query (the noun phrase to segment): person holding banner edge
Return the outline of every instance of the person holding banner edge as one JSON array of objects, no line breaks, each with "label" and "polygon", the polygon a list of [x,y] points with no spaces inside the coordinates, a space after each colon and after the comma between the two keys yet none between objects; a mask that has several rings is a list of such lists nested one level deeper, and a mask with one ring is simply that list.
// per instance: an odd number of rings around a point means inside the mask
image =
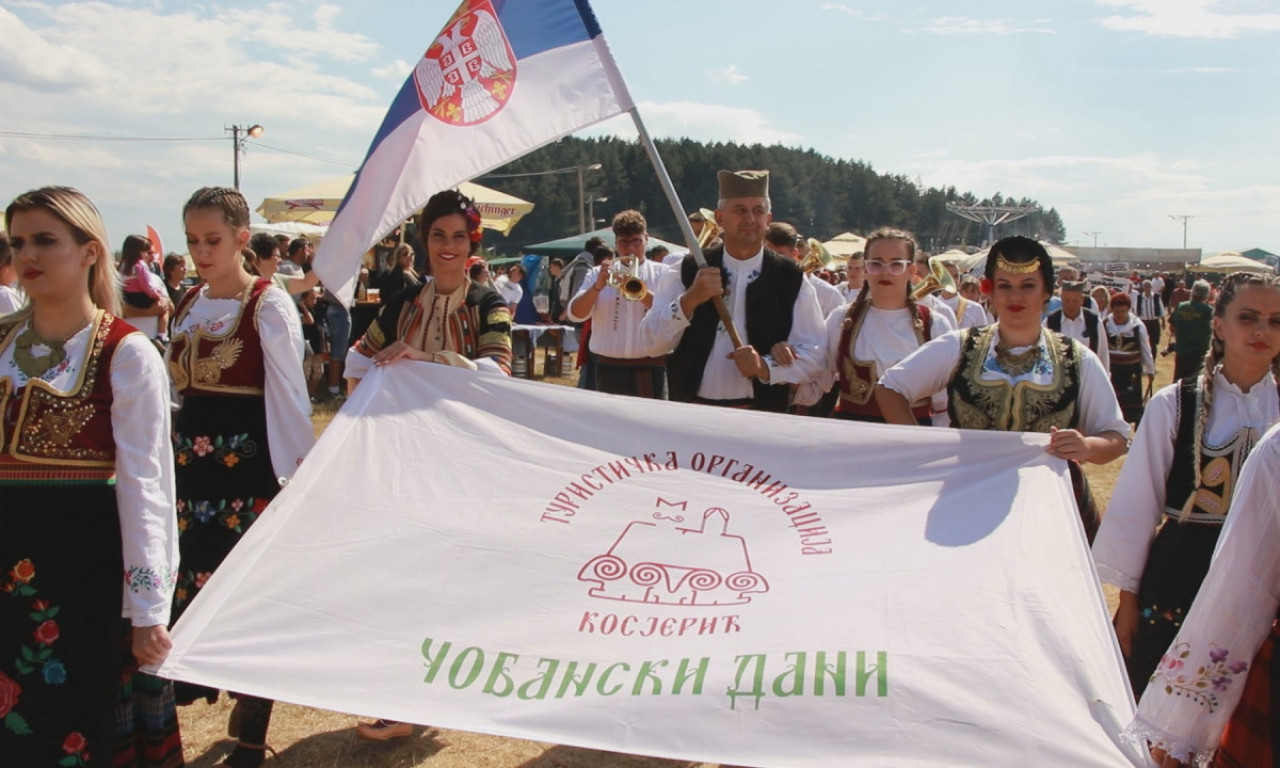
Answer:
[{"label": "person holding banner edge", "polygon": [[987,326],[950,332],[926,344],[886,372],[876,388],[876,398],[887,421],[904,425],[917,423],[909,405],[945,388],[952,427],[1050,433],[1048,453],[1067,460],[1081,518],[1089,541],[1097,531],[1100,517],[1080,464],[1085,462],[1105,464],[1126,453],[1129,430],[1101,361],[1082,343],[1043,328],[1040,318],[1053,284],[1053,265],[1044,247],[1033,239],[1017,236],[998,240],[989,253],[983,287],[989,294],[997,322]]},{"label": "person holding banner edge", "polygon": [[[801,384],[820,375],[824,340],[822,320],[815,292],[796,263],[765,248],[765,231],[772,218],[768,189],[769,171],[722,171],[718,172],[719,200],[715,216],[722,230],[723,244],[705,251],[706,267],[699,268],[692,254],[660,282],[653,305],[641,324],[642,332],[651,339],[651,348],[675,348],[667,360],[671,400],[780,412],[786,412],[789,396],[788,384]],[[735,347],[711,300],[723,294],[734,325],[744,332],[741,347]],[[785,342],[794,361],[788,366],[769,353],[778,342]]]},{"label": "person holding banner edge", "polygon": [[428,253],[428,272],[422,284],[411,286],[389,299],[362,338],[352,346],[346,371],[349,391],[353,391],[373,365],[384,366],[406,359],[431,362],[475,370],[484,370],[510,375],[512,357],[510,312],[504,299],[488,285],[472,282],[467,271],[468,258],[479,250],[481,218],[471,199],[452,189],[434,194],[418,216],[417,227]]}]

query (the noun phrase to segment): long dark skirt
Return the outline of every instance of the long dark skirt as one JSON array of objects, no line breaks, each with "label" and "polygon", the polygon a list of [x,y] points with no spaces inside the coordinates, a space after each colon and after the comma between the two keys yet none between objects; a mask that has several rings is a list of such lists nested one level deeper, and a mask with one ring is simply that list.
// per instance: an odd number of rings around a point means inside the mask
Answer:
[{"label": "long dark skirt", "polygon": [[1126,421],[1136,423],[1140,421],[1145,411],[1145,404],[1142,380],[1143,378],[1141,363],[1123,364],[1117,363],[1113,360],[1110,365],[1112,386]]},{"label": "long dark skirt", "polygon": [[1152,543],[1138,594],[1140,618],[1132,652],[1126,664],[1135,695],[1141,695],[1164,654],[1174,639],[1208,571],[1221,526],[1167,521]]},{"label": "long dark skirt", "polygon": [[122,650],[129,627],[122,617],[123,557],[114,486],[34,485],[0,487],[0,766],[54,766],[74,756],[82,765],[111,766],[115,740],[115,714],[123,665]]},{"label": "long dark skirt", "polygon": [[[175,444],[177,506],[181,563],[175,594],[172,620],[176,622],[209,578],[278,492],[278,483],[271,462],[267,438],[265,404],[262,397],[215,397],[187,396],[176,419]],[[217,690],[180,681],[175,686],[179,706],[201,698],[216,701]]]}]

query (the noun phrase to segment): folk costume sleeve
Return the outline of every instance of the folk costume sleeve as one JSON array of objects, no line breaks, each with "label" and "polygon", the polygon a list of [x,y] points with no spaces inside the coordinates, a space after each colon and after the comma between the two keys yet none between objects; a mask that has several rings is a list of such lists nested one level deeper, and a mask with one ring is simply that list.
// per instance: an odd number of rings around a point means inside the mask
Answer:
[{"label": "folk costume sleeve", "polygon": [[1106,513],[1092,548],[1095,562],[1101,580],[1129,592],[1138,593],[1150,546],[1165,510],[1166,480],[1173,463],[1177,425],[1178,385],[1164,387],[1150,399],[1111,496]]},{"label": "folk costume sleeve", "polygon": [[294,303],[286,292],[272,286],[262,297],[255,322],[262,344],[265,361],[265,375],[264,392],[268,433],[273,468],[278,478],[289,479],[315,442],[314,431],[310,421],[311,407],[302,365],[304,350],[300,319]]},{"label": "folk costume sleeve", "polygon": [[[1130,437],[1130,426],[1124,417],[1110,380],[1104,361],[1089,351],[1086,344],[1082,342],[1077,345],[1081,378],[1078,429],[1085,436],[1096,436],[1109,431],[1116,432],[1126,438]],[[1108,345],[1103,343],[1101,348],[1106,349]]]},{"label": "folk costume sleeve", "polygon": [[661,350],[668,352],[674,349],[680,341],[682,335],[690,323],[690,318],[686,317],[680,305],[680,298],[685,289],[680,269],[676,267],[664,274],[654,292],[654,302],[639,325],[644,346],[650,350]]},{"label": "folk costume sleeve", "polygon": [[905,397],[911,404],[946,389],[952,374],[960,358],[962,331],[950,331],[925,344],[882,375],[879,383]]},{"label": "folk costume sleeve", "polygon": [[113,357],[110,374],[112,394],[111,421],[116,450],[116,496],[123,548],[124,573],[123,614],[136,627],[168,624],[178,565],[178,533],[175,509],[174,460],[170,426],[169,376],[154,346],[137,332],[122,339]]},{"label": "folk costume sleeve", "polygon": [[473,359],[478,369],[511,376],[512,347],[511,336],[511,316],[508,308],[502,298],[494,291],[485,289],[478,291],[479,329],[476,353]]},{"label": "folk costume sleeve", "polygon": [[581,316],[575,315],[572,310],[573,303],[579,298],[587,293],[595,284],[598,279],[600,268],[597,266],[591,268],[581,282],[578,290],[570,299],[565,308],[566,315],[569,320],[575,323],[580,323],[584,322],[594,314],[594,304],[586,314]]},{"label": "folk costume sleeve", "polygon": [[1244,465],[1235,497],[1208,574],[1178,634],[1141,698],[1136,717],[1124,734],[1131,739],[1143,738],[1183,762],[1208,765],[1245,687],[1245,679],[1254,658],[1271,629],[1280,601],[1280,509],[1273,500],[1280,489],[1280,426],[1272,426]]},{"label": "folk costume sleeve", "polygon": [[791,330],[787,340],[794,349],[796,360],[789,366],[780,366],[769,355],[764,356],[769,369],[771,384],[799,384],[820,379],[824,368],[826,345],[826,330],[814,286],[807,280],[803,280],[793,306]]}]

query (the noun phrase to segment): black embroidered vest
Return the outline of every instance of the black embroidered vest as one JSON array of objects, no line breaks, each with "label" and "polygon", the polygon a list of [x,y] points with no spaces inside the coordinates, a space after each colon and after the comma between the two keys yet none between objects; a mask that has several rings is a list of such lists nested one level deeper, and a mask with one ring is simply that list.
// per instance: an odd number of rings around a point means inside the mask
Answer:
[{"label": "black embroidered vest", "polygon": [[[749,344],[761,355],[767,355],[774,344],[787,339],[791,331],[794,305],[805,277],[796,263],[766,249],[763,255],[761,273],[746,289],[746,335]],[[690,402],[696,398],[707,360],[714,344],[720,320],[712,301],[707,301],[697,307],[675,350],[668,358],[668,374],[671,400]],[[772,385],[753,380],[754,409],[785,413],[788,403],[789,387],[785,384]],[[682,282],[688,288],[699,270],[693,258],[686,258],[681,265]],[[723,268],[725,253],[722,246],[704,252],[708,266]],[[721,274],[727,281],[727,272]]]},{"label": "black embroidered vest", "polygon": [[952,426],[967,429],[1035,432],[1046,433],[1054,427],[1061,429],[1074,428],[1078,420],[1077,403],[1080,391],[1079,342],[1056,333],[1046,331],[1042,337],[1050,360],[1039,363],[1052,368],[1052,378],[1048,384],[1040,384],[1027,380],[1011,383],[1005,379],[983,380],[981,376],[986,358],[998,329],[997,324],[967,330],[962,337],[960,358],[948,386],[948,410]]}]

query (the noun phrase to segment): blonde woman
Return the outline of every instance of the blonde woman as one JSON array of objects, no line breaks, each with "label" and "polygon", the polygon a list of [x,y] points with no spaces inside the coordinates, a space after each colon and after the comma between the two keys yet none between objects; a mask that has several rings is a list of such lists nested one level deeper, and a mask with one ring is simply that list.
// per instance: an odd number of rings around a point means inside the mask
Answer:
[{"label": "blonde woman", "polygon": [[[20,195],[6,207],[5,223],[27,305],[0,322],[0,612],[0,766],[111,765],[118,741],[131,754],[132,739],[116,732],[116,707],[121,704],[121,680],[128,696],[132,683],[120,649],[129,648],[139,664],[159,664],[170,649],[167,628],[178,558],[167,385],[162,359],[147,338],[119,318],[119,288],[100,214],[84,195],[67,187],[46,187]],[[148,747],[156,765],[181,764],[181,747],[173,720]],[[148,693],[172,701],[172,691],[150,678],[160,689]]]}]

